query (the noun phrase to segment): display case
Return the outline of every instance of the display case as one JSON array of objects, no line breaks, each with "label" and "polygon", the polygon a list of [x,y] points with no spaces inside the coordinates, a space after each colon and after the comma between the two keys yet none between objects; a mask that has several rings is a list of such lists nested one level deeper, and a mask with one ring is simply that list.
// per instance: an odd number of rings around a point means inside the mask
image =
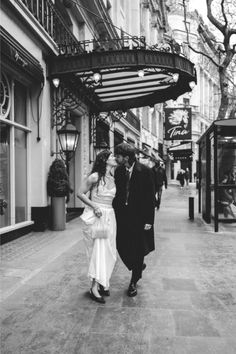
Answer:
[{"label": "display case", "polygon": [[199,169],[198,173],[199,177],[198,191],[199,193],[199,211],[202,215],[203,219],[208,223],[214,222],[214,228],[217,233],[219,221],[220,222],[236,223],[236,119],[228,119],[226,120],[219,120],[214,122],[198,141],[199,147]]}]

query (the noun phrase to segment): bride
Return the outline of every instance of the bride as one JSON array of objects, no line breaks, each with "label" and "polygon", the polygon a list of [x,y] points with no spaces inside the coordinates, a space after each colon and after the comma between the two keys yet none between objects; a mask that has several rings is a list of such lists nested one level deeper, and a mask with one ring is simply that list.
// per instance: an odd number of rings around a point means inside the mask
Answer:
[{"label": "bride", "polygon": [[92,300],[101,303],[105,303],[104,296],[109,296],[109,282],[116,260],[116,221],[114,211],[112,207],[112,202],[115,195],[116,191],[112,170],[116,165],[115,156],[108,150],[104,150],[98,154],[94,163],[91,173],[83,182],[76,196],[85,204],[85,208],[81,218],[84,224],[83,231],[86,248],[86,252],[89,260],[88,275],[91,280],[90,296]]}]

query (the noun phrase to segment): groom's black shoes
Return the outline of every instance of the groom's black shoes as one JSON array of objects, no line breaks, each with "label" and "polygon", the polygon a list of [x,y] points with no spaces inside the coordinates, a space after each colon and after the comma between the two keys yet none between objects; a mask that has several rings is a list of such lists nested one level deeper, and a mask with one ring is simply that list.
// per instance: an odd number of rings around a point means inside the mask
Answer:
[{"label": "groom's black shoes", "polygon": [[131,282],[128,289],[127,294],[129,297],[133,297],[137,295],[137,284],[133,282]]}]

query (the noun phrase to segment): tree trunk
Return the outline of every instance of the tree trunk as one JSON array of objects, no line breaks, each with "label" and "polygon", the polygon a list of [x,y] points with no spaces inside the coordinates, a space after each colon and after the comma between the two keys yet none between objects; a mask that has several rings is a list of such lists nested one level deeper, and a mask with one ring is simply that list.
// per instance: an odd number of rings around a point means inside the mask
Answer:
[{"label": "tree trunk", "polygon": [[220,104],[219,111],[218,115],[217,120],[221,120],[226,118],[226,116],[228,109],[229,102],[228,91],[228,82],[226,78],[226,68],[224,67],[220,67],[219,70],[220,87],[221,93],[221,99]]}]

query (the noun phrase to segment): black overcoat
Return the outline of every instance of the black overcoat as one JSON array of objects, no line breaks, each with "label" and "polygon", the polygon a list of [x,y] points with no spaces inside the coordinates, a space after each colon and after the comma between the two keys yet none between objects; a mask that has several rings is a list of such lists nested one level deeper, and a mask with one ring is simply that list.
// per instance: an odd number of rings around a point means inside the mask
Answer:
[{"label": "black overcoat", "polygon": [[[129,192],[128,205],[125,205],[126,197],[126,170],[124,166],[119,166],[115,172],[116,195],[113,201],[113,206],[115,211],[117,223],[117,250],[122,260],[129,270],[133,269],[133,265],[137,264],[138,260],[154,250],[154,229],[153,229],[155,210],[155,190],[153,174],[152,170],[148,167],[136,161],[134,165],[129,185]],[[146,232],[144,229],[144,224],[151,224],[152,228]]]}]

